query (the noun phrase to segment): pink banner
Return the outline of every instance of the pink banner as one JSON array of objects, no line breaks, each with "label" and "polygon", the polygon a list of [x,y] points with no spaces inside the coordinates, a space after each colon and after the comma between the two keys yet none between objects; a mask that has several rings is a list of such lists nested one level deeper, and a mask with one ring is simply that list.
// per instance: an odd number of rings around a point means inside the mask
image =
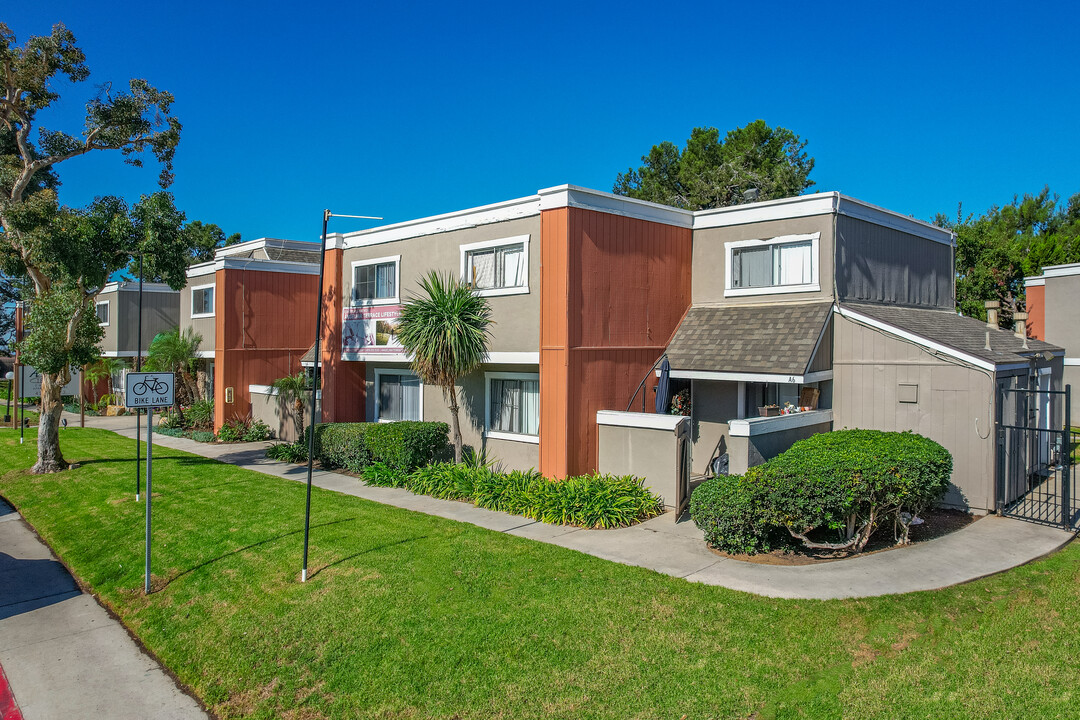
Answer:
[{"label": "pink banner", "polygon": [[379,354],[398,355],[404,352],[397,335],[402,305],[387,305],[385,306],[350,307],[343,308],[342,337],[342,354]]}]

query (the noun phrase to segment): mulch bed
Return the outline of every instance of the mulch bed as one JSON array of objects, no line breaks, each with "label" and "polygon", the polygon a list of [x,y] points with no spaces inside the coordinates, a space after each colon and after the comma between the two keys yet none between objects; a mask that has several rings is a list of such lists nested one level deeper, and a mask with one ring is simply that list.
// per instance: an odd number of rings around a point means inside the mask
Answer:
[{"label": "mulch bed", "polygon": [[757,564],[791,566],[810,565],[837,561],[878,552],[884,552],[902,549],[955,532],[975,521],[976,517],[960,510],[940,508],[924,512],[920,516],[924,523],[911,527],[909,537],[911,543],[907,546],[896,546],[891,527],[883,527],[878,529],[871,538],[865,550],[861,553],[854,554],[805,549],[798,545],[755,555],[731,554],[710,548],[715,553],[723,557]]}]

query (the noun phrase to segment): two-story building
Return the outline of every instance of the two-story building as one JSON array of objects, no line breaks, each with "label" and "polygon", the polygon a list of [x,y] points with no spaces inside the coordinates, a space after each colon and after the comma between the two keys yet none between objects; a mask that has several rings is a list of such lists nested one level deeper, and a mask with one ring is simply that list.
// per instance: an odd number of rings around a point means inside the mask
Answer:
[{"label": "two-story building", "polygon": [[252,414],[252,386],[263,395],[271,393],[268,386],[277,379],[301,371],[300,358],[311,345],[315,335],[314,306],[317,299],[319,247],[313,243],[271,238],[260,238],[216,250],[214,260],[194,265],[187,269],[188,285],[179,293],[180,325],[183,332],[189,328],[201,337],[198,383],[204,396],[214,398],[216,431],[228,420],[249,418]]},{"label": "two-story building", "polygon": [[1026,293],[1027,325],[1031,336],[1063,347],[1065,351],[1064,366],[1064,383],[1072,385],[1074,393],[1071,404],[1071,421],[1074,426],[1080,425],[1080,402],[1075,393],[1080,392],[1080,301],[1080,263],[1044,267],[1041,275],[1025,278]]},{"label": "two-story building", "polygon": [[[108,283],[102,289],[95,300],[95,313],[104,335],[100,345],[103,357],[124,359],[129,368],[134,368],[136,356],[146,357],[150,343],[157,334],[177,327],[180,319],[180,293],[161,283],[144,282],[142,289],[142,348],[139,347],[140,306],[138,281],[118,281]],[[120,371],[109,381],[102,381],[97,389],[97,395],[112,391],[122,402],[125,371]],[[88,397],[93,393],[86,387]]]},{"label": "two-story building", "polygon": [[[693,470],[724,468],[735,473],[775,455],[803,436],[840,427],[916,430],[943,443],[957,459],[951,503],[979,510],[994,509],[994,450],[991,438],[997,385],[1048,370],[1060,384],[1060,350],[957,316],[954,307],[954,239],[951,232],[837,193],[823,193],[707,211],[692,212],[563,184],[511,201],[326,238],[326,298],[322,352],[325,421],[449,420],[442,392],[418,382],[395,336],[402,303],[419,292],[418,278],[433,269],[459,275],[489,299],[494,323],[488,363],[460,384],[465,443],[485,450],[509,467],[534,467],[553,478],[594,471],[599,465],[602,425],[639,422],[624,411],[642,401],[641,383],[651,411],[658,361],[667,356],[673,391],[689,391]],[[625,447],[619,457],[649,452]]]}]

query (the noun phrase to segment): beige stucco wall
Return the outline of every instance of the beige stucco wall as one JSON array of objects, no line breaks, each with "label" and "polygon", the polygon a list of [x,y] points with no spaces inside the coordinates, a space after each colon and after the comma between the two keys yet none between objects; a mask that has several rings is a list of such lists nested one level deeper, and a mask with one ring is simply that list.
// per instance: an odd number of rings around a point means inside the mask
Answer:
[{"label": "beige stucco wall", "polygon": [[677,497],[678,441],[675,432],[669,429],[660,429],[603,425],[598,425],[598,472],[619,475],[632,475],[645,479],[644,485],[662,498],[666,506],[673,507]]},{"label": "beige stucco wall", "polygon": [[[488,365],[463,379],[458,383],[458,395],[460,407],[459,418],[464,445],[486,451],[488,458],[498,461],[508,470],[516,469],[525,470],[539,467],[539,447],[537,443],[484,437],[486,391],[485,372],[510,372],[528,374],[538,374],[539,370],[537,365]],[[436,386],[422,385],[422,420],[451,423],[450,410],[441,390]],[[375,384],[376,368],[389,369],[408,369],[408,365],[401,363],[377,363],[369,362],[364,364],[366,369],[366,399],[365,418],[369,421],[376,420],[376,391]]]},{"label": "beige stucco wall", "polygon": [[401,255],[399,296],[403,302],[410,296],[420,292],[419,278],[433,269],[459,275],[461,263],[459,249],[461,245],[529,234],[529,292],[524,294],[488,297],[494,323],[490,352],[539,352],[540,284],[540,216],[536,216],[483,225],[466,229],[428,235],[358,248],[346,248],[343,253],[343,268],[345,275],[343,286],[345,307],[350,304],[352,285],[352,265],[355,261]]},{"label": "beige stucco wall", "polygon": [[[1046,278],[1045,288],[1044,312],[1046,341],[1064,347],[1066,359],[1080,363],[1080,275]],[[1074,426],[1080,426],[1080,369],[1079,365],[1065,365],[1064,383],[1072,385],[1071,419]]]},{"label": "beige stucco wall", "polygon": [[[273,432],[275,438],[288,442],[294,442],[299,439],[296,427],[296,413],[294,403],[283,403],[278,395],[268,393],[250,392],[252,420],[260,420],[267,424]],[[305,426],[310,420],[310,415],[305,412],[304,419]],[[310,407],[310,401],[304,401],[305,408]]]},{"label": "beige stucco wall", "polygon": [[[717,228],[695,230],[693,234],[692,301],[696,304],[710,303],[751,304],[766,302],[809,301],[832,298],[833,263],[834,253],[832,214]],[[785,235],[806,234],[819,232],[819,292],[748,295],[725,298],[726,253],[725,242],[771,238]]]},{"label": "beige stucco wall", "polygon": [[103,353],[113,353],[117,352],[118,323],[118,292],[102,293],[96,299],[95,304],[108,302],[109,306],[109,324],[102,327],[104,335],[100,343]]},{"label": "beige stucco wall", "polygon": [[[139,294],[136,288],[119,290],[99,295],[96,302],[110,302],[110,324],[102,328],[106,334],[100,344],[104,353],[126,356],[134,355],[138,348]],[[143,308],[142,347],[144,352],[156,334],[175,327],[179,324],[179,292],[143,291]]]},{"label": "beige stucco wall", "polygon": [[[954,467],[951,487],[945,499],[946,504],[980,511],[993,509],[995,489],[994,444],[994,380],[978,369],[938,358],[914,345],[834,315],[835,331],[834,385],[833,408],[835,429],[864,428],[891,431],[911,430],[942,444],[953,455]],[[917,403],[900,403],[896,394],[900,383],[917,385]]]},{"label": "beige stucco wall", "polygon": [[[713,454],[721,455],[729,451],[730,445],[728,421],[738,417],[738,383],[697,380],[692,382],[692,471],[696,474],[703,474],[707,470],[709,461]],[[718,451],[717,446],[722,443]]]},{"label": "beige stucco wall", "polygon": [[[216,340],[215,335],[216,331],[214,318],[191,318],[191,287],[215,283],[215,274],[209,274],[201,277],[190,278],[187,286],[180,291],[179,303],[181,322],[180,321],[181,330],[191,329],[202,336],[202,340],[200,344],[200,351],[214,351]],[[215,293],[215,310],[217,298]]]}]

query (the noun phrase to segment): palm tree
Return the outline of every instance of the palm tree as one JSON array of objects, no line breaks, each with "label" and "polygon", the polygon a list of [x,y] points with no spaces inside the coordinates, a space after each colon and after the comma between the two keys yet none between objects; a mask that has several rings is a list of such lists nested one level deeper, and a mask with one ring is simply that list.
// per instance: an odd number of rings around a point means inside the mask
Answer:
[{"label": "palm tree", "polygon": [[198,350],[203,337],[188,327],[183,333],[178,327],[165,332],[160,333],[151,341],[145,366],[149,371],[172,372],[176,375],[174,398],[174,406],[183,424],[183,416],[181,405],[182,399],[194,399],[197,395],[197,388],[194,378],[195,369],[198,358]]},{"label": "palm tree", "polygon": [[310,389],[308,376],[302,371],[296,374],[284,377],[273,381],[272,387],[276,389],[281,399],[286,403],[294,403],[297,438],[296,442],[300,442],[303,438],[304,424],[304,396]]},{"label": "palm tree", "polygon": [[412,357],[412,367],[422,382],[439,386],[448,402],[451,415],[456,463],[461,461],[462,447],[456,387],[457,380],[478,369],[485,359],[490,338],[491,312],[486,300],[475,293],[471,287],[452,275],[442,276],[434,270],[419,281],[427,297],[412,297],[404,304],[399,323],[398,338],[404,348]]},{"label": "palm tree", "polygon": [[92,394],[92,407],[97,408],[98,400],[97,387],[100,382],[105,379],[110,379],[119,372],[126,367],[126,363],[122,360],[118,358],[108,357],[99,357],[98,360],[86,367],[85,372],[85,376],[90,385]]}]

